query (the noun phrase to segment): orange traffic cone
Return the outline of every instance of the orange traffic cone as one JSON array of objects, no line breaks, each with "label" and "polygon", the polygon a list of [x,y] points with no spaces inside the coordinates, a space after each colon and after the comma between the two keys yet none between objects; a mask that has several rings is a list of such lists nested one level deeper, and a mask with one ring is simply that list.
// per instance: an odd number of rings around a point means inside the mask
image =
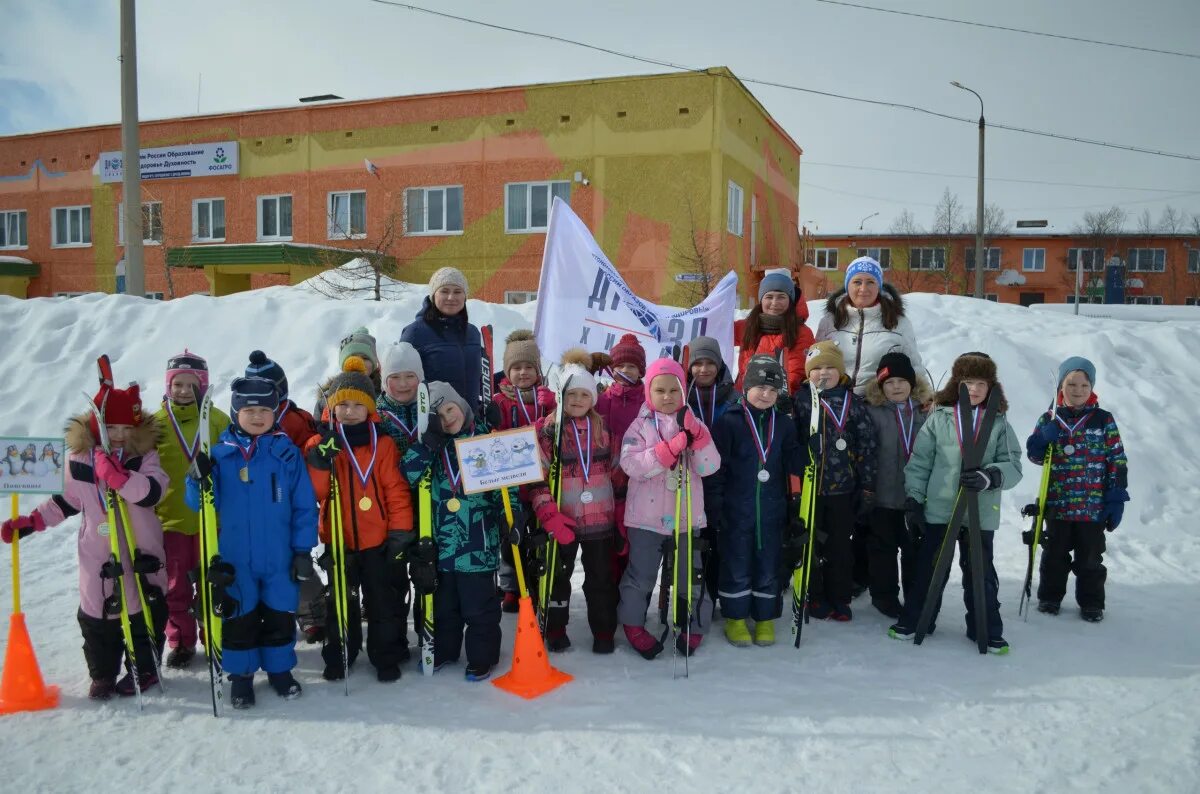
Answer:
[{"label": "orange traffic cone", "polygon": [[572,676],[551,666],[546,656],[545,646],[538,627],[531,598],[525,595],[519,601],[519,610],[513,656],[513,666],[511,671],[493,680],[494,685],[511,693],[527,699],[536,698],[572,680]]},{"label": "orange traffic cone", "polygon": [[2,680],[0,684],[0,714],[51,709],[59,704],[59,688],[54,686],[47,687],[44,683],[25,622],[23,613],[13,612],[10,619],[9,639],[5,657]]}]

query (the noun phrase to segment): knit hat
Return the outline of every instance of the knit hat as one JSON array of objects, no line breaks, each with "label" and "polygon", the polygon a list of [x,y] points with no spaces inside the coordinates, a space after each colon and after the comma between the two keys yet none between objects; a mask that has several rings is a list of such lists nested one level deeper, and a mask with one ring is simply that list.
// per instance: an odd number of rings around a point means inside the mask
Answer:
[{"label": "knit hat", "polygon": [[424,380],[424,372],[421,358],[414,346],[407,342],[402,341],[394,344],[387,349],[383,357],[381,372],[382,381],[386,382],[387,378],[394,374],[405,372],[412,372],[416,374],[419,380]]},{"label": "knit hat", "polygon": [[506,375],[516,363],[531,363],[540,373],[541,365],[541,355],[532,331],[525,329],[516,329],[506,337],[506,344],[503,355],[503,369]]},{"label": "knit hat", "polygon": [[351,332],[350,335],[341,340],[339,351],[339,366],[344,367],[348,358],[355,356],[368,360],[373,364],[375,369],[379,370],[379,359],[377,351],[375,338],[371,335],[366,327],[360,327]]},{"label": "knit hat", "polygon": [[776,271],[765,275],[760,284],[758,294],[760,302],[767,292],[774,291],[785,293],[791,302],[795,303],[795,286],[791,278],[785,273]]},{"label": "knit hat", "polygon": [[588,389],[594,404],[597,399],[597,386],[595,378],[589,370],[592,355],[582,348],[573,348],[564,352],[562,359],[562,368],[560,372],[559,381],[563,395],[569,389]]},{"label": "knit hat", "polygon": [[331,380],[326,398],[326,405],[331,410],[340,403],[350,401],[356,402],[367,406],[373,414],[377,396],[375,385],[366,372],[366,363],[359,356],[351,356],[344,361],[341,372]]},{"label": "knit hat", "polygon": [[995,363],[986,353],[978,352],[967,352],[956,358],[952,366],[951,377],[951,382],[957,384],[964,380],[971,379],[983,380],[991,384],[997,383],[997,368]]},{"label": "knit hat", "polygon": [[814,369],[824,367],[835,367],[841,375],[845,376],[845,363],[843,353],[834,341],[830,340],[813,343],[806,353],[805,368],[806,377]]},{"label": "knit hat", "polygon": [[651,398],[651,385],[654,379],[661,375],[671,375],[677,378],[682,388],[685,381],[685,376],[681,365],[672,358],[666,357],[655,360],[650,364],[645,373],[644,382],[644,392],[647,405],[652,405]]},{"label": "knit hat", "polygon": [[894,351],[885,354],[881,358],[877,369],[876,378],[881,385],[889,379],[897,377],[905,379],[912,388],[916,388],[916,374],[909,357],[902,352]]},{"label": "knit hat", "polygon": [[465,276],[459,269],[452,267],[444,267],[437,270],[431,277],[429,283],[429,295],[432,297],[439,288],[446,286],[457,286],[462,289],[464,293],[468,293],[468,284]]},{"label": "knit hat", "polygon": [[231,411],[236,418],[237,412],[246,407],[264,407],[273,411],[277,409],[280,399],[276,384],[267,378],[249,376],[235,379],[231,385]]},{"label": "knit hat", "polygon": [[851,281],[854,276],[862,274],[868,275],[875,280],[878,287],[882,288],[884,282],[883,271],[878,261],[871,257],[867,256],[861,256],[851,262],[847,268],[844,283],[844,287],[848,289]]},{"label": "knit hat", "polygon": [[625,334],[620,338],[615,346],[610,351],[613,367],[633,364],[644,377],[646,373],[646,363],[645,350],[634,334]]},{"label": "knit hat", "polygon": [[[92,402],[100,409],[106,425],[115,424],[137,426],[142,424],[143,417],[140,396],[140,386],[132,382],[127,388],[122,390],[103,383]],[[100,434],[95,415],[91,414],[88,419],[93,438],[100,439]]]},{"label": "knit hat", "polygon": [[288,382],[283,368],[275,362],[269,359],[262,350],[254,350],[249,356],[249,364],[246,368],[244,374],[248,378],[257,377],[266,378],[275,384],[281,402],[288,398]]},{"label": "knit hat", "polygon": [[457,405],[465,416],[464,427],[468,426],[474,422],[474,413],[467,403],[450,384],[442,381],[433,381],[427,384],[430,402],[430,412],[436,412],[445,402],[451,402]]},{"label": "knit hat", "polygon": [[190,374],[195,376],[199,381],[201,391],[207,390],[209,383],[209,375],[206,360],[198,355],[190,353],[186,348],[183,352],[172,357],[168,360],[165,378],[166,388],[169,393],[173,379],[180,374]]},{"label": "knit hat", "polygon": [[689,356],[688,357],[689,365],[703,359],[709,360],[716,364],[719,368],[724,364],[719,343],[714,337],[701,336],[693,339],[688,345]]},{"label": "knit hat", "polygon": [[1071,372],[1078,371],[1082,371],[1087,378],[1090,384],[1095,385],[1096,381],[1096,371],[1095,366],[1090,360],[1078,356],[1074,356],[1067,359],[1060,364],[1058,372],[1058,384],[1060,388],[1064,380]]},{"label": "knit hat", "polygon": [[749,360],[743,382],[746,391],[756,386],[768,386],[780,391],[784,390],[786,386],[786,379],[782,368],[777,360],[771,355],[760,354],[754,356]]}]

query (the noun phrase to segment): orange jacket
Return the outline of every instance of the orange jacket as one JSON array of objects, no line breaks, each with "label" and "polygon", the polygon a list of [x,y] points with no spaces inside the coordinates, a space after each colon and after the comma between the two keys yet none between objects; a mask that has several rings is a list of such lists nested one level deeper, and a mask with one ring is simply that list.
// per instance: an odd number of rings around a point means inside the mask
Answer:
[{"label": "orange jacket", "polygon": [[[814,333],[807,327],[808,307],[802,297],[794,306],[799,328],[799,334],[796,342],[791,349],[785,347],[783,333],[760,336],[757,346],[753,349],[741,346],[738,364],[738,375],[735,386],[739,391],[743,390],[743,377],[750,359],[753,355],[764,354],[775,357],[782,351],[784,368],[790,395],[795,395],[806,378],[805,367],[806,352],[814,342]],[[736,345],[741,345],[746,320],[736,320],[734,327],[734,340]]]},{"label": "orange jacket", "polygon": [[[320,506],[319,538],[327,544],[331,541],[328,524],[331,473],[338,479],[344,540],[349,550],[369,549],[381,545],[391,530],[413,531],[413,513],[411,491],[399,468],[399,452],[393,440],[379,428],[375,464],[367,482],[365,492],[347,456],[354,454],[360,468],[365,471],[370,462],[370,445],[365,445],[342,451],[335,457],[332,472],[309,466],[309,473]],[[321,439],[320,435],[312,437],[305,446],[305,455],[318,445]],[[364,511],[361,501],[365,497],[370,499],[370,504]]]}]

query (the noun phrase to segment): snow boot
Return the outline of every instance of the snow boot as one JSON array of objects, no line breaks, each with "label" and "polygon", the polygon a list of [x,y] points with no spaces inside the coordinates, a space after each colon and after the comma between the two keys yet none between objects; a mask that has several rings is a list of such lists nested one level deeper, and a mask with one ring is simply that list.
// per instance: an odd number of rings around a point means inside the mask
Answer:
[{"label": "snow boot", "polygon": [[663,645],[643,627],[639,626],[624,625],[624,631],[627,639],[632,647],[646,660],[652,660],[663,651]]},{"label": "snow boot", "polygon": [[487,665],[475,666],[468,664],[464,676],[466,681],[473,682],[480,682],[486,680],[491,677],[492,667]]},{"label": "snow boot", "polygon": [[833,610],[830,604],[814,599],[809,599],[808,612],[810,618],[818,620],[824,620],[828,619],[832,616]]},{"label": "snow boot", "polygon": [[1000,637],[989,639],[987,649],[989,654],[1000,655],[1006,655],[1010,652],[1010,647],[1006,640]]},{"label": "snow boot", "polygon": [[689,657],[693,656],[698,649],[703,639],[703,635],[694,633],[686,634],[680,633],[676,639],[676,648],[678,652]]},{"label": "snow boot", "polygon": [[[122,697],[131,697],[136,694],[132,674],[127,672],[115,685],[115,689],[118,695]],[[151,672],[141,673],[138,679],[140,691],[144,694],[151,688],[159,684],[159,680],[158,675],[152,671]]]},{"label": "snow boot", "polygon": [[901,610],[901,606],[898,598],[881,598],[872,598],[871,603],[879,612],[885,616],[894,620],[899,618]]},{"label": "snow boot", "polygon": [[240,710],[249,709],[255,705],[255,696],[253,688],[253,676],[239,675],[230,675],[231,686],[230,691],[231,702],[234,708]]},{"label": "snow boot", "polygon": [[1088,622],[1097,623],[1103,621],[1104,611],[1100,608],[1081,608],[1080,613],[1082,619]]},{"label": "snow boot", "polygon": [[571,644],[565,628],[555,628],[547,631],[546,638],[546,645],[548,650],[552,652],[559,653],[564,652],[570,648]]},{"label": "snow boot", "polygon": [[775,629],[773,620],[762,620],[755,623],[754,640],[754,645],[762,647],[768,647],[775,644]]},{"label": "snow boot", "polygon": [[88,698],[97,701],[107,701],[117,692],[115,682],[112,678],[92,679],[89,689]]},{"label": "snow boot", "polygon": [[399,665],[393,665],[382,667],[377,669],[377,680],[382,683],[391,683],[401,679],[401,670]]},{"label": "snow boot", "polygon": [[305,643],[310,645],[321,643],[325,640],[325,632],[323,627],[318,625],[311,625],[304,627],[303,632]]},{"label": "snow boot", "polygon": [[829,619],[839,622],[848,622],[852,620],[852,610],[849,602],[833,604],[829,615]]},{"label": "snow boot", "polygon": [[509,592],[504,592],[501,605],[503,613],[515,614],[519,612],[519,597],[517,593]]},{"label": "snow boot", "polygon": [[593,639],[592,653],[601,655],[612,654],[615,650],[615,643],[612,635],[595,635]]},{"label": "snow boot", "polygon": [[268,683],[278,696],[288,700],[292,700],[298,698],[302,693],[302,688],[300,684],[294,677],[292,673],[290,671],[281,673],[268,673]]},{"label": "snow boot", "polygon": [[[452,661],[435,661],[434,668],[434,673],[436,673],[445,667],[453,663]],[[418,672],[423,673],[424,667],[423,659],[418,659]]]},{"label": "snow boot", "polygon": [[1041,613],[1049,615],[1058,615],[1060,612],[1060,604],[1056,602],[1042,600],[1038,602],[1037,610]]},{"label": "snow boot", "polygon": [[341,664],[326,664],[323,670],[322,675],[323,679],[329,681],[337,681],[345,678],[345,672]]},{"label": "snow boot", "polygon": [[179,646],[172,649],[168,655],[166,661],[167,668],[182,670],[187,668],[190,664],[196,653],[194,647],[189,647]]},{"label": "snow boot", "polygon": [[915,636],[915,629],[897,622],[891,626],[888,631],[888,636],[894,639],[904,641],[912,641]]},{"label": "snow boot", "polygon": [[751,636],[745,619],[726,619],[724,625],[724,633],[729,643],[736,647],[749,647],[752,643]]}]

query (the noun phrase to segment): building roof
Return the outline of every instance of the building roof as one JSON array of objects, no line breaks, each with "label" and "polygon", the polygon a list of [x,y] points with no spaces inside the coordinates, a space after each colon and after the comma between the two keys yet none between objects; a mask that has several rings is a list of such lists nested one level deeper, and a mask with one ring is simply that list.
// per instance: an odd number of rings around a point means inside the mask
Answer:
[{"label": "building roof", "polygon": [[[1101,236],[1107,237],[1132,238],[1164,238],[1182,240],[1200,239],[1200,235],[1193,233],[1146,233],[1130,230],[1121,231],[1106,235],[1094,235],[1085,231],[1073,232],[1036,232],[1032,230],[985,235],[989,241],[1044,239],[1077,239]],[[975,232],[954,233],[949,235],[933,231],[910,234],[880,233],[868,233],[864,231],[838,234],[813,234],[811,239],[815,242],[840,240],[889,241],[912,239],[922,240],[933,239],[975,240]]]}]

